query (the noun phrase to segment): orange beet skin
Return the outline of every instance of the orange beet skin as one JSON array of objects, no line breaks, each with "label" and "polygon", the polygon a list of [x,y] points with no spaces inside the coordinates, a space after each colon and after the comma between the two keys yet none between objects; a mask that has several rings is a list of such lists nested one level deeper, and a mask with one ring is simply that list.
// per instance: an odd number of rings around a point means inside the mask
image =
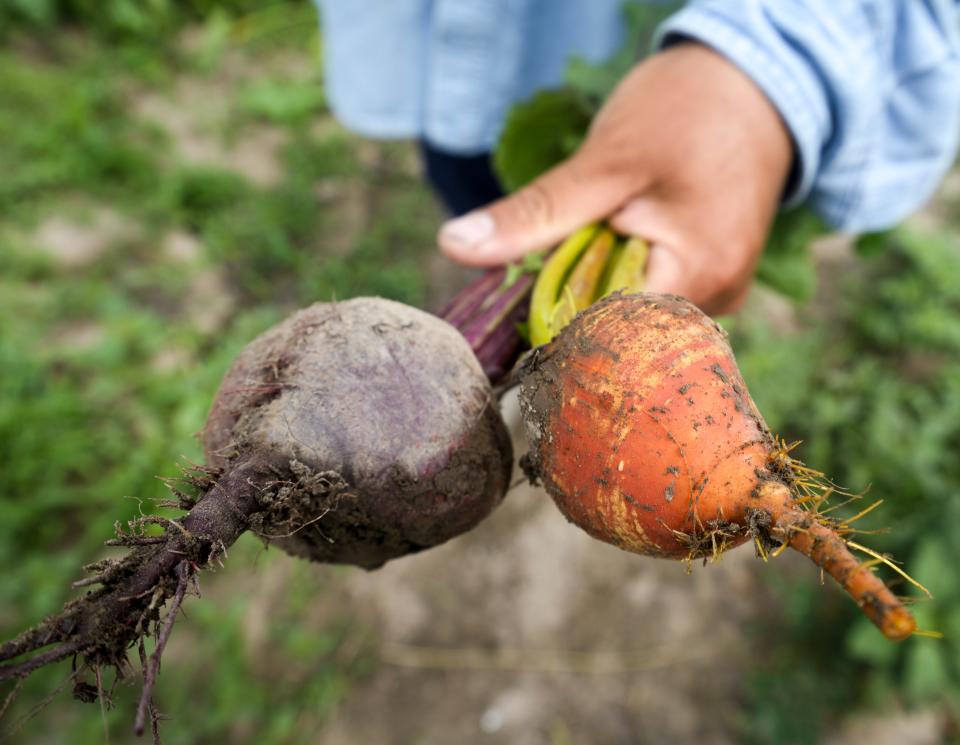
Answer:
[{"label": "orange beet skin", "polygon": [[826,519],[802,509],[794,496],[788,459],[774,457],[779,452],[741,377],[724,331],[694,306],[679,297],[641,294],[612,296],[585,310],[550,343],[535,351],[524,368],[520,402],[531,447],[527,463],[567,518],[598,539],[640,554],[678,560],[717,555],[726,549],[754,539],[762,551],[785,544],[802,551],[838,580],[888,636],[901,639],[914,631],[913,619],[877,576],[854,558]]}]

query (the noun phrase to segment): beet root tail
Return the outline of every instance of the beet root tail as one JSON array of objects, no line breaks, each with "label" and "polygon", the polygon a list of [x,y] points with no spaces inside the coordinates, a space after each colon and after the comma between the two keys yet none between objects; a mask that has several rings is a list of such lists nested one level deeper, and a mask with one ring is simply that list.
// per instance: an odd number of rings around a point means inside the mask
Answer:
[{"label": "beet root tail", "polygon": [[826,524],[817,520],[813,514],[797,510],[791,510],[777,519],[777,525],[772,531],[773,535],[783,540],[792,548],[804,554],[839,583],[883,634],[888,639],[898,641],[911,636],[917,629],[916,621],[900,600],[870,568],[856,558],[842,537]]},{"label": "beet root tail", "polygon": [[[121,560],[114,563],[94,581],[84,581],[80,585],[100,584],[81,598],[68,603],[60,614],[52,616],[9,642],[0,645],[0,682],[24,679],[36,670],[70,657],[76,658],[74,678],[86,670],[98,670],[102,666],[126,667],[127,650],[149,634],[152,626],[157,637],[157,648],[145,672],[144,700],[139,707],[137,730],[142,731],[160,658],[174,618],[186,592],[188,583],[204,565],[215,559],[249,527],[249,517],[258,511],[257,491],[252,478],[257,470],[250,466],[242,466],[227,473],[215,482],[211,481],[203,496],[183,518],[173,521],[162,519],[168,525],[162,541],[123,538],[124,543],[135,547]],[[172,599],[172,608],[161,622],[161,608]],[[147,523],[160,519],[148,518]]]}]

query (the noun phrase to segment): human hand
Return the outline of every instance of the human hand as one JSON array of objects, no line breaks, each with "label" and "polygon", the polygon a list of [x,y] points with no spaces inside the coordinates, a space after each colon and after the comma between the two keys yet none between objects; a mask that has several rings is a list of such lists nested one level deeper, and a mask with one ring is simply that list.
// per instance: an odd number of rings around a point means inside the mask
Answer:
[{"label": "human hand", "polygon": [[596,117],[584,143],[574,155],[516,193],[443,225],[437,239],[443,251],[458,262],[478,266],[497,265],[554,245],[583,224],[605,218],[616,231],[646,239],[652,246],[646,269],[645,290],[683,295],[713,315],[733,311],[743,302],[793,162],[793,148],[789,133],[772,104],[747,76],[717,52],[696,43],[683,43],[668,49],[637,65],[621,82]]}]

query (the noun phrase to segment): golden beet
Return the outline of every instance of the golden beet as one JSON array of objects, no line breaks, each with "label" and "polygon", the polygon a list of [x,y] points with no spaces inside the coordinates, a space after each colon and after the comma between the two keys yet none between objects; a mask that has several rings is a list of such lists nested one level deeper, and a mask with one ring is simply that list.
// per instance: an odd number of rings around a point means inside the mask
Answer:
[{"label": "golden beet", "polygon": [[901,640],[915,631],[914,619],[876,574],[852,555],[842,535],[848,526],[818,513],[806,490],[808,476],[774,439],[748,393],[722,328],[687,301],[673,296],[643,294],[609,296],[582,313],[549,344],[533,352],[523,372],[520,402],[531,447],[527,468],[541,480],[565,516],[598,539],[643,555],[676,559],[714,556],[752,539],[763,556],[789,545],[805,554],[840,582],[887,637]]}]

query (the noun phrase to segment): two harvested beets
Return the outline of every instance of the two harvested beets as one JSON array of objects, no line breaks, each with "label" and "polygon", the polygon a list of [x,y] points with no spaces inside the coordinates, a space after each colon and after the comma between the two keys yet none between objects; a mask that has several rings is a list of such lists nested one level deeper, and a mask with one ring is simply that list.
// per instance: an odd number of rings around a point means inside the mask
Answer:
[{"label": "two harvested beets", "polygon": [[[132,547],[124,559],[97,563],[88,595],[0,648],[0,681],[22,678],[42,666],[73,656],[80,675],[107,665],[126,668],[129,649],[139,644],[145,682],[137,717],[137,732],[156,719],[151,694],[163,648],[192,578],[248,530],[297,557],[374,569],[389,560],[442,543],[474,527],[501,502],[509,486],[514,454],[487,374],[505,369],[508,355],[493,355],[491,342],[515,355],[519,343],[511,337],[520,290],[509,288],[502,308],[478,301],[470,323],[482,332],[468,343],[457,325],[392,301],[365,298],[311,306],[270,329],[245,348],[223,380],[202,434],[207,465],[188,475],[196,495],[173,489],[187,515],[168,524],[162,536],[147,535],[142,524],[111,542]],[[674,558],[710,556],[751,539],[762,553],[789,546],[804,552],[838,580],[889,638],[904,638],[916,629],[911,616],[875,575],[851,556],[839,525],[803,509],[790,468],[748,395],[722,331],[693,306],[677,297],[614,294],[580,314],[553,342],[535,351],[521,367],[521,406],[531,444],[528,472],[541,480],[567,517],[600,539],[639,553]],[[474,323],[477,313],[492,313],[500,324]],[[156,636],[154,654],[147,660],[143,638]],[[495,359],[484,371],[477,359]]]}]

